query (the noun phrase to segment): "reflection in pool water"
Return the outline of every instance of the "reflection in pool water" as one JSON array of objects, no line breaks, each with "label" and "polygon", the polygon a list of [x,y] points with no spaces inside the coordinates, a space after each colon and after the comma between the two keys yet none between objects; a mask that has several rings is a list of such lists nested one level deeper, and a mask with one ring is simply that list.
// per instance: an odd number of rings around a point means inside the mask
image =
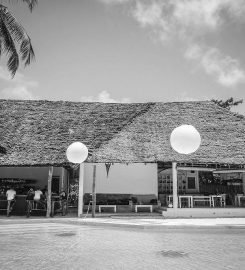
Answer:
[{"label": "reflection in pool water", "polygon": [[70,232],[66,232],[62,233],[56,234],[56,236],[62,236],[60,237],[68,236],[72,236],[76,235],[76,233]]},{"label": "reflection in pool water", "polygon": [[165,257],[170,257],[174,258],[177,257],[181,257],[188,256],[188,253],[186,253],[182,251],[166,250],[162,250],[164,251],[160,251],[159,254]]},{"label": "reflection in pool water", "polygon": [[149,229],[133,229],[93,227],[69,224],[51,223],[41,224],[19,224],[1,225],[0,234],[0,269],[86,269],[158,269],[196,269],[200,270],[205,269],[245,269],[245,238],[244,229],[240,228],[221,228],[189,229],[191,228],[165,229],[156,231]]}]

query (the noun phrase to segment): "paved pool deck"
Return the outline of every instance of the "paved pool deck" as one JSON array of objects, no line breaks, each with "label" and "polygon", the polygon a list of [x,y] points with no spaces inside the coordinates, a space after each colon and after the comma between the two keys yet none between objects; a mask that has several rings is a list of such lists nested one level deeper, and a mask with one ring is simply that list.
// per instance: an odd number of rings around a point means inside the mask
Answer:
[{"label": "paved pool deck", "polygon": [[133,219],[135,218],[99,218],[95,219],[91,218],[87,218],[85,219],[77,219],[78,223],[83,225],[98,226],[123,227],[128,228],[157,229],[176,229],[186,227],[196,228],[227,227],[245,227],[245,218],[228,218],[196,219],[163,219],[139,218]]},{"label": "paved pool deck", "polygon": [[131,218],[123,217],[117,218],[105,217],[93,218],[89,217],[85,218],[63,217],[49,218],[41,217],[43,218],[37,217],[26,218],[24,217],[12,217],[8,218],[4,217],[0,217],[0,225],[15,224],[47,223],[58,223],[73,224],[85,226],[121,227],[128,228],[158,229],[174,228],[174,229],[186,227],[196,228],[219,227],[235,227],[239,228],[244,227],[245,230],[245,218],[196,218],[180,219],[148,218]]}]

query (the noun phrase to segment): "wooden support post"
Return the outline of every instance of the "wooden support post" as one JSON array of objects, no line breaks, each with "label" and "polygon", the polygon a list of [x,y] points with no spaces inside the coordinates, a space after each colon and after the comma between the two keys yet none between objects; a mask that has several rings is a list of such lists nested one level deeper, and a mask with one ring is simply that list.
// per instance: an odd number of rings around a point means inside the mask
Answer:
[{"label": "wooden support post", "polygon": [[78,207],[78,217],[82,217],[83,211],[83,205],[84,189],[84,163],[82,163],[80,164],[79,177],[79,190]]},{"label": "wooden support post", "polygon": [[46,217],[50,217],[51,211],[51,200],[52,190],[51,192],[52,184],[53,168],[53,166],[51,166],[49,167],[48,178],[48,191],[47,204],[47,208]]},{"label": "wooden support post", "polygon": [[96,166],[94,163],[93,168],[93,176],[92,191],[92,215],[93,219],[95,217],[96,203],[96,193],[95,189],[96,181]]},{"label": "wooden support post", "polygon": [[172,162],[172,170],[173,186],[173,208],[176,212],[177,211],[178,205],[178,198],[177,191],[178,187],[177,178],[177,164],[176,162]]},{"label": "wooden support post", "polygon": [[65,170],[62,166],[61,169],[61,181],[60,185],[61,183],[60,187],[60,191],[64,190],[64,185],[65,187],[64,183],[65,181],[64,177],[65,179]]},{"label": "wooden support post", "polygon": [[245,195],[245,174],[243,171],[242,176],[242,180],[243,192]]}]

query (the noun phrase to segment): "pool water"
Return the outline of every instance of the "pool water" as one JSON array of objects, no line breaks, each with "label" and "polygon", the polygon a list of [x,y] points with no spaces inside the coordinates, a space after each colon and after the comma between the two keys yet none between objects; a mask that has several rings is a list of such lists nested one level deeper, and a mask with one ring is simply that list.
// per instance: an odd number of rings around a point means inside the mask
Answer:
[{"label": "pool water", "polygon": [[1,225],[0,234],[0,269],[103,269],[166,269],[170,270],[175,269],[186,269],[197,270],[208,269],[245,269],[245,228],[210,228],[198,229],[184,228],[155,230],[149,229],[132,229],[101,227],[93,227],[70,224],[52,223],[45,223],[43,224],[15,224]]}]

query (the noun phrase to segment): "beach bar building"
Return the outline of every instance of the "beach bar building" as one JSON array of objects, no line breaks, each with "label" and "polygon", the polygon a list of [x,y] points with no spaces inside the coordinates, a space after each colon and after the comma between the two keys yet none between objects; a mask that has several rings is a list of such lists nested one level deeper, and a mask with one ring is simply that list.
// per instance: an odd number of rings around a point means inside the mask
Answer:
[{"label": "beach bar building", "polygon": [[[17,192],[16,212],[23,215],[24,200],[28,188],[37,186],[41,189],[48,188],[48,205],[52,198],[52,194],[58,194],[62,190],[67,190],[70,207],[78,207],[78,217],[86,210],[91,200],[93,169],[96,164],[96,177],[97,211],[129,212],[156,211],[165,217],[245,216],[245,120],[244,116],[236,114],[209,101],[197,102],[141,103],[122,104],[112,103],[91,103],[56,101],[30,101],[0,100],[0,188],[6,191],[7,185],[14,185]],[[173,129],[184,124],[193,125],[199,132],[201,136],[201,145],[195,153],[187,155],[179,154],[172,149],[170,143],[170,135]],[[79,141],[85,144],[89,150],[89,155],[86,161],[79,166],[69,163],[65,155],[67,147],[74,141]],[[173,178],[173,173],[177,168],[177,179]],[[173,168],[173,161],[178,167]]]}]

